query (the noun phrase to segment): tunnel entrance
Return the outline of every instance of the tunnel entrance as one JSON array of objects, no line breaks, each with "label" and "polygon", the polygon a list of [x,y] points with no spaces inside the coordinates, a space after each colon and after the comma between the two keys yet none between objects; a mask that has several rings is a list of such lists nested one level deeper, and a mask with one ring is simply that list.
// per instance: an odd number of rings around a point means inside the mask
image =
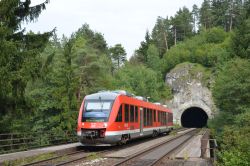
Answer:
[{"label": "tunnel entrance", "polygon": [[208,116],[206,112],[202,109],[198,107],[191,107],[187,109],[183,112],[183,113],[181,117],[181,123],[183,127],[192,128],[201,128],[206,126],[207,124]]}]

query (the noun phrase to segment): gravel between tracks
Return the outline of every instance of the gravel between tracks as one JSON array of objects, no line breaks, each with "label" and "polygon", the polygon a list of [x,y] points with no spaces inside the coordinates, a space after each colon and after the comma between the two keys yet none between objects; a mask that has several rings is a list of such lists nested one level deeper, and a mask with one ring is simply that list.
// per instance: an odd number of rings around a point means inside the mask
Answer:
[{"label": "gravel between tracks", "polygon": [[[136,144],[132,146],[126,147],[126,146],[122,148],[111,152],[107,152],[105,156],[105,154],[95,159],[87,161],[83,161],[79,162],[76,164],[72,164],[70,165],[85,166],[93,166],[97,165],[108,166],[112,165],[132,155],[134,155],[134,154],[144,150],[145,149],[152,147],[155,145],[170,139],[174,137],[176,135],[166,135],[168,136],[157,137],[159,138],[152,139]],[[182,134],[191,130],[193,129],[189,129],[187,130],[177,134]]]}]

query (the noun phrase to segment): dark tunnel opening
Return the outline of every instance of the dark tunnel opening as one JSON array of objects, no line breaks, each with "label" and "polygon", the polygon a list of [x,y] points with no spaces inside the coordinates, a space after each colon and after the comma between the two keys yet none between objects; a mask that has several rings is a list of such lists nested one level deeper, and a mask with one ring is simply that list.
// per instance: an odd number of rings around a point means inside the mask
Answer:
[{"label": "dark tunnel opening", "polygon": [[190,128],[201,128],[206,126],[207,124],[208,116],[206,112],[202,109],[198,107],[191,107],[187,109],[183,112],[183,113],[181,117],[181,123],[183,127]]}]

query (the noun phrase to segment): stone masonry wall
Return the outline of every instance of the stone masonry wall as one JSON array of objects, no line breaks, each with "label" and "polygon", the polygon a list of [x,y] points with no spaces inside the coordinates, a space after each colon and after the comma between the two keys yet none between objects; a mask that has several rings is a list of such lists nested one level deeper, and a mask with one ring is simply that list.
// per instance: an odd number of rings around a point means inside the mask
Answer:
[{"label": "stone masonry wall", "polygon": [[212,118],[216,109],[213,101],[211,92],[205,84],[204,86],[204,74],[201,69],[202,69],[200,64],[197,68],[197,64],[187,63],[185,63],[178,65],[172,70],[168,73],[167,73],[165,82],[172,88],[172,91],[174,96],[172,100],[167,102],[168,107],[173,110],[174,121],[180,125],[180,121],[182,113],[187,109],[191,107],[198,107],[204,110],[207,114],[209,118]]}]

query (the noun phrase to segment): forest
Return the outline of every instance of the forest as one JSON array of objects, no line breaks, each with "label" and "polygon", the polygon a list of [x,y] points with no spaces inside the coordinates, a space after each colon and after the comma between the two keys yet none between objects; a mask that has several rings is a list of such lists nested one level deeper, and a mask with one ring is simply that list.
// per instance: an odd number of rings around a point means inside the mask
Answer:
[{"label": "forest", "polygon": [[55,29],[45,33],[26,32],[22,24],[36,21],[41,13],[49,4],[48,0],[41,4],[31,7],[31,0],[0,0],[0,6],[0,129],[0,133],[26,132],[27,130],[31,132],[59,132],[67,130],[72,131],[76,129],[78,110],[82,100],[85,95],[103,90],[123,89],[140,96],[150,96],[152,101],[165,101],[172,98],[171,90],[165,83],[165,74],[179,64],[185,62],[198,63],[211,70],[216,81],[209,87],[213,94],[213,98],[219,110],[219,114],[214,119],[209,121],[208,125],[219,144],[217,165],[250,165],[250,139],[250,12],[250,0],[204,0],[200,8],[195,4],[191,10],[185,7],[180,8],[173,17],[158,17],[152,31],[146,31],[145,38],[128,61],[124,47],[119,43],[109,47],[102,33],[93,31],[88,24],[84,24],[69,37],[63,36],[59,38]]}]

